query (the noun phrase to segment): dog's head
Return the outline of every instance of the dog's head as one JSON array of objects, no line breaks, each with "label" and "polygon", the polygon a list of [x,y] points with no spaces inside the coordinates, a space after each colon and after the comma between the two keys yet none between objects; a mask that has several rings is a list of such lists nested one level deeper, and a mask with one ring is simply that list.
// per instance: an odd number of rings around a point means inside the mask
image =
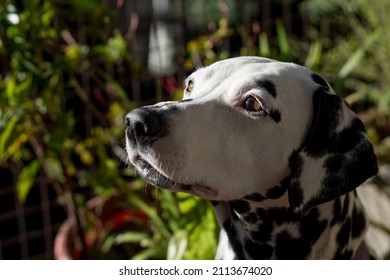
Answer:
[{"label": "dog's head", "polygon": [[314,206],[333,199],[354,189],[377,172],[376,159],[361,122],[343,100],[335,94],[327,82],[318,75],[303,67],[290,63],[284,63],[258,57],[241,57],[221,61],[196,71],[187,78],[183,101],[165,102],[136,109],[127,114],[126,147],[129,159],[144,179],[161,188],[191,193],[210,200],[230,201],[245,198],[257,201],[284,198],[290,206],[300,209]]}]

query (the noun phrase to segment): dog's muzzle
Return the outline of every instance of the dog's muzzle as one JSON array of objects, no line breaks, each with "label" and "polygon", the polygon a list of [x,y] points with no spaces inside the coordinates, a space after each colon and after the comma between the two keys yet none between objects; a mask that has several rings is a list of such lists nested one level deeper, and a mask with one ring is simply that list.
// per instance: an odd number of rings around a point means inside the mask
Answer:
[{"label": "dog's muzzle", "polygon": [[149,107],[141,107],[130,112],[126,115],[125,120],[127,126],[126,133],[126,148],[130,163],[135,166],[140,175],[146,180],[155,185],[162,188],[171,188],[175,183],[162,174],[160,171],[147,160],[152,144],[159,138],[167,135],[167,130],[163,123],[163,118],[161,114]]},{"label": "dog's muzzle", "polygon": [[191,193],[202,197],[211,199],[216,197],[217,192],[209,187],[197,184],[190,184],[177,182],[173,180],[161,169],[163,164],[156,162],[156,156],[159,153],[155,151],[151,152],[153,143],[162,137],[168,136],[169,132],[167,122],[167,117],[158,108],[150,107],[141,107],[130,112],[126,115],[125,120],[127,126],[126,133],[126,147],[130,163],[135,166],[141,177],[156,186],[165,189],[169,189],[172,191],[181,191]]}]

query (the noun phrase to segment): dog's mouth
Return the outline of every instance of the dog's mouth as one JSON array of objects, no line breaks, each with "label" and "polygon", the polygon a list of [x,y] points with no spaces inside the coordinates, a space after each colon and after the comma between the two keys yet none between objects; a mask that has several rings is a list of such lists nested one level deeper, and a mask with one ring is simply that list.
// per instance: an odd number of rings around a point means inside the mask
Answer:
[{"label": "dog's mouth", "polygon": [[200,184],[188,184],[177,182],[169,178],[160,171],[150,163],[146,159],[140,155],[136,155],[131,161],[131,162],[135,167],[141,177],[148,182],[162,189],[165,189],[176,192],[184,192],[188,193],[207,199],[211,200],[215,200],[218,194],[218,192],[211,188]]}]

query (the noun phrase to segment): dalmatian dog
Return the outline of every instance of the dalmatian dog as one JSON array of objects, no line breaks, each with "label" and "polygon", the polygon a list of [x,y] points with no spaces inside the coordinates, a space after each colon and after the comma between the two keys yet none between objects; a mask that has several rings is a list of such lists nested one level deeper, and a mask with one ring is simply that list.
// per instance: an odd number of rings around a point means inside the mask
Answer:
[{"label": "dalmatian dog", "polygon": [[211,201],[221,228],[221,236],[216,259],[360,259],[371,258],[364,240],[367,222],[363,207],[355,189],[378,171],[377,162],[372,146],[368,140],[361,121],[323,78],[304,67],[259,57],[239,57],[221,61],[197,70],[187,78],[183,100],[176,102],[164,102],[136,109],[126,114],[126,150],[131,163],[145,180],[158,187],[176,192],[186,192]]}]

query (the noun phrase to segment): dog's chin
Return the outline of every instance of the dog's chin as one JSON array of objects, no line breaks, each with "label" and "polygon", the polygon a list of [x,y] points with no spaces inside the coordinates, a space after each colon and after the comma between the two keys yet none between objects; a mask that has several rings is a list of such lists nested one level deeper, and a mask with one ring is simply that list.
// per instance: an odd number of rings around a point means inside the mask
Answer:
[{"label": "dog's chin", "polygon": [[218,196],[218,192],[211,188],[210,187],[197,184],[187,184],[181,183],[171,179],[166,176],[146,160],[141,156],[138,155],[132,162],[140,176],[146,181],[157,187],[175,192],[183,192],[195,195],[205,199],[212,200],[217,200]]}]

